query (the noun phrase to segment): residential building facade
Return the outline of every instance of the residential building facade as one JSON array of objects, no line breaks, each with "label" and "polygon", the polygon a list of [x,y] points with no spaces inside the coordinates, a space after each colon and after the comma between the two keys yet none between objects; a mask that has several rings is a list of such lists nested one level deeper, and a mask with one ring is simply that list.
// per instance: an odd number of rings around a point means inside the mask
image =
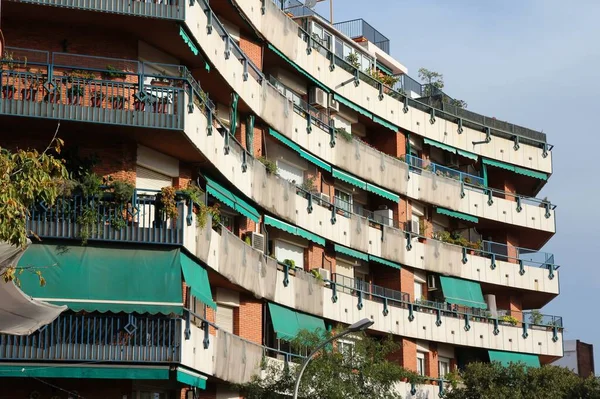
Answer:
[{"label": "residential building facade", "polygon": [[564,356],[553,363],[553,365],[568,368],[581,377],[586,378],[590,376],[595,376],[594,355],[593,345],[576,340],[564,340]]},{"label": "residential building facade", "polygon": [[[400,347],[396,362],[426,377],[426,385],[398,384],[404,397],[434,397],[447,388],[444,375],[474,361],[523,361],[534,367],[563,357],[563,319],[538,311],[559,294],[559,265],[540,248],[555,234],[555,204],[536,196],[552,174],[552,149],[545,134],[457,107],[448,95],[409,78],[407,68],[389,55],[389,40],[362,19],[333,25],[297,2],[276,0],[162,1],[112,0],[108,2],[13,0],[2,2],[2,26],[5,42],[0,79],[0,147],[45,149],[56,130],[66,145],[60,154],[76,183],[66,188],[54,206],[41,202],[32,208],[26,224],[36,239],[20,260],[21,267],[41,267],[48,284],[40,286],[35,274],[21,275],[22,290],[34,298],[69,307],[56,321],[27,337],[0,336],[0,397],[173,398],[239,398],[231,384],[243,383],[259,372],[262,358],[281,363],[303,358],[289,344],[299,330],[337,328],[367,317],[375,322],[366,333],[377,338],[391,334]],[[339,343],[339,350],[352,347],[352,340]]]}]

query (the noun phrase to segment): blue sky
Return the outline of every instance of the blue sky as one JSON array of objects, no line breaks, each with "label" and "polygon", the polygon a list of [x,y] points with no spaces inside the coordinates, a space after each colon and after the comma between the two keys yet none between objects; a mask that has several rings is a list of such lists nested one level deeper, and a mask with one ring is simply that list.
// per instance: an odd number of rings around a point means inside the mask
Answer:
[{"label": "blue sky", "polygon": [[[600,115],[600,47],[597,42],[600,37],[600,1],[518,0],[484,1],[478,0],[334,0],[334,23],[356,18],[363,18],[391,40],[391,55],[409,68],[409,75],[416,78],[420,66],[443,73],[446,93],[467,102],[470,110],[545,132],[553,146],[553,175],[539,196],[548,198],[557,205],[557,233],[543,249],[554,254],[559,266],[561,295],[543,309],[543,313],[562,315],[566,328],[565,339],[580,339],[596,346],[596,364],[600,364],[600,322],[597,305],[600,294],[600,269],[596,264],[600,247],[598,230],[600,199],[600,168],[594,164],[600,161],[600,135],[597,119]],[[329,3],[322,3],[316,8],[324,17],[328,17]]]}]

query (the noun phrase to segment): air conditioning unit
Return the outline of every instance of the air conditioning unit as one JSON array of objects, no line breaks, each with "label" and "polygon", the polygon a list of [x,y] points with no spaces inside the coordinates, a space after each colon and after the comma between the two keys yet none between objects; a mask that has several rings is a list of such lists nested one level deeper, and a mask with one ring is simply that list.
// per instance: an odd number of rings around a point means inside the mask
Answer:
[{"label": "air conditioning unit", "polygon": [[391,209],[380,209],[374,211],[374,217],[376,222],[389,226],[393,226],[393,210]]},{"label": "air conditioning unit", "polygon": [[317,198],[317,203],[322,206],[327,207],[329,206],[330,202],[330,197],[328,194],[324,193],[321,192],[314,196]]},{"label": "air conditioning unit", "polygon": [[436,276],[434,275],[430,275],[428,276],[427,277],[427,287],[429,291],[437,290],[438,289],[437,286]]},{"label": "air conditioning unit", "polygon": [[309,102],[313,107],[324,109],[328,108],[328,94],[323,90],[317,87],[312,87],[309,91]]},{"label": "air conditioning unit", "polygon": [[413,233],[417,234],[421,234],[420,229],[420,225],[419,221],[415,220],[411,220],[410,223],[410,232]]},{"label": "air conditioning unit", "polygon": [[340,106],[338,101],[334,99],[332,95],[330,96],[329,97],[329,107],[330,111],[335,112],[339,112],[339,106]]},{"label": "air conditioning unit", "polygon": [[253,248],[261,252],[262,253],[264,253],[265,249],[265,236],[261,234],[253,232],[251,234],[251,244]]}]

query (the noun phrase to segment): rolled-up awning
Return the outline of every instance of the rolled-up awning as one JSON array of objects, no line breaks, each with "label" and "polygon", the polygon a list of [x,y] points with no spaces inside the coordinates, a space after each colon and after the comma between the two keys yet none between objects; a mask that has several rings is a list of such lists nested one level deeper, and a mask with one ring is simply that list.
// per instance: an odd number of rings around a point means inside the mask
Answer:
[{"label": "rolled-up awning", "polygon": [[299,145],[294,142],[276,131],[270,128],[269,131],[270,135],[272,136],[290,148],[298,153],[300,157],[329,172],[331,172],[331,167],[329,164],[315,156],[302,149]]},{"label": "rolled-up awning", "polygon": [[335,168],[332,168],[332,173],[333,177],[340,180],[353,185],[362,189],[365,190],[367,189],[367,183],[352,175],[343,171],[339,170]]},{"label": "rolled-up awning", "polygon": [[336,253],[338,253],[350,256],[354,258],[366,261],[370,260],[369,259],[369,255],[366,253],[343,246],[342,245],[334,244],[334,249]]},{"label": "rolled-up awning", "polygon": [[208,194],[212,196],[221,202],[257,223],[260,219],[260,215],[258,211],[244,200],[234,194],[223,186],[218,183],[207,176],[205,176],[207,183],[206,187]]},{"label": "rolled-up awning", "polygon": [[480,284],[476,282],[447,276],[440,276],[440,280],[442,289],[446,302],[458,305],[483,309],[487,309],[487,305],[483,297],[483,296]]},{"label": "rolled-up awning", "polygon": [[204,268],[185,254],[181,253],[180,258],[181,266],[185,282],[191,289],[192,294],[198,299],[211,308],[216,309],[217,306],[213,299],[207,272]]},{"label": "rolled-up awning", "polygon": [[206,388],[207,377],[183,367],[177,367],[175,372],[177,381],[187,385],[205,390]]},{"label": "rolled-up awning", "polygon": [[278,339],[287,341],[291,341],[296,338],[300,331],[307,330],[311,332],[326,331],[325,324],[322,319],[306,314],[298,312],[288,308],[271,303],[269,303],[268,306],[274,331]]},{"label": "rolled-up awning", "polygon": [[182,312],[182,278],[180,250],[170,250],[131,246],[119,247],[42,244],[36,244],[30,246],[19,262],[19,266],[26,267],[35,266],[40,268],[47,283],[44,287],[40,286],[37,276],[30,273],[23,273],[20,277],[23,291],[37,299],[68,306],[71,310],[80,311],[155,313],[169,314]]},{"label": "rolled-up awning", "polygon": [[524,168],[506,163],[501,161],[489,159],[487,158],[483,158],[483,164],[499,168],[517,173],[526,176],[546,181],[548,179],[548,175],[545,173]]},{"label": "rolled-up awning", "polygon": [[478,223],[479,221],[478,217],[466,214],[461,212],[455,211],[440,207],[437,207],[436,210],[438,214],[440,214],[455,218],[474,223]]},{"label": "rolled-up awning", "polygon": [[264,223],[278,229],[289,233],[306,239],[320,245],[325,245],[326,241],[325,239],[309,231],[285,222],[270,216],[265,215],[264,219]]},{"label": "rolled-up awning", "polygon": [[540,363],[538,355],[513,352],[509,352],[489,350],[488,352],[489,354],[490,362],[496,361],[501,363],[504,366],[508,366],[512,363],[524,363],[527,367],[531,367],[540,368]]},{"label": "rolled-up awning", "polygon": [[[60,315],[60,313],[67,309],[65,306],[57,306],[38,300],[33,299],[27,295],[11,281],[6,283],[0,279],[0,333],[15,335],[29,335],[43,326],[50,323]],[[25,252],[21,249],[4,242],[0,242],[0,274],[9,267],[18,265],[20,260]],[[33,273],[39,269],[29,269],[26,274]],[[36,275],[35,279],[38,285],[40,284],[39,279]],[[26,276],[25,272],[19,276],[20,279]],[[37,267],[38,265],[31,264],[32,267]]]},{"label": "rolled-up awning", "polygon": [[458,153],[456,148],[446,144],[426,138],[424,138],[423,141],[424,143],[441,149],[449,152],[454,154]]},{"label": "rolled-up awning", "polygon": [[61,364],[60,367],[53,366],[29,365],[12,365],[0,366],[0,378],[4,377],[23,378],[66,378],[89,379],[124,379],[147,380],[169,380],[169,366],[152,367],[136,366],[88,366]]}]

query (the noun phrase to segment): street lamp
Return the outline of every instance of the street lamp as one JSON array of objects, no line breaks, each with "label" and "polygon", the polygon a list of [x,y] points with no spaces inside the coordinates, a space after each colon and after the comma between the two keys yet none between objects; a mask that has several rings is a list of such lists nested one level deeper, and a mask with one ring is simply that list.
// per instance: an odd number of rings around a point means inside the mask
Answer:
[{"label": "street lamp", "polygon": [[302,375],[306,368],[308,364],[312,359],[317,352],[328,344],[346,335],[357,332],[366,330],[375,323],[373,321],[367,318],[365,318],[351,325],[345,330],[340,333],[335,335],[323,342],[318,345],[309,355],[303,362],[301,369],[296,381],[294,391],[293,399],[297,399],[299,387]]}]

